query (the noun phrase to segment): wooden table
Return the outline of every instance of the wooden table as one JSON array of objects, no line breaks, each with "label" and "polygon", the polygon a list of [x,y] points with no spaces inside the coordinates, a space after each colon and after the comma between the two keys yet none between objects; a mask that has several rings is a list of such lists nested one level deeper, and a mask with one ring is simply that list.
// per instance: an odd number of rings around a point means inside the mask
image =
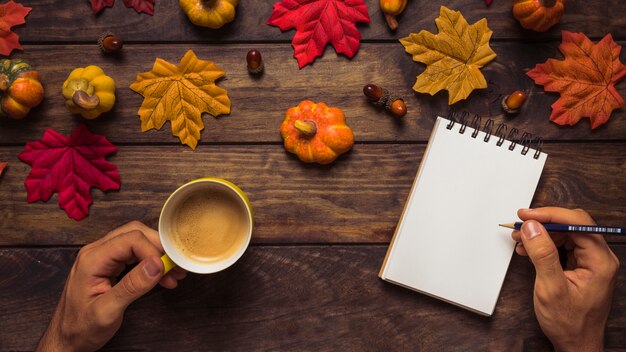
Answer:
[{"label": "wooden table", "polygon": [[[298,69],[290,42],[294,31],[284,32],[265,24],[272,11],[272,1],[240,1],[235,22],[215,31],[192,26],[181,12],[177,1],[156,0],[155,16],[138,15],[118,0],[114,7],[94,16],[87,1],[22,1],[33,8],[26,25],[16,29],[26,50],[11,57],[23,58],[41,71],[46,89],[45,101],[24,121],[0,120],[0,160],[11,163],[0,181],[0,351],[31,350],[48,323],[78,248],[122,224],[136,219],[156,228],[161,203],[178,185],[201,176],[219,176],[237,183],[249,196],[257,214],[252,246],[236,266],[216,275],[191,275],[174,291],[157,288],[129,308],[123,326],[106,348],[110,350],[177,350],[408,351],[427,350],[470,351],[549,350],[551,346],[538,327],[532,308],[533,268],[527,259],[514,256],[493,318],[483,317],[378,280],[377,274],[412,183],[436,115],[448,113],[447,94],[428,95],[412,93],[411,87],[424,66],[413,62],[396,39],[424,29],[434,32],[441,1],[411,0],[395,34],[386,28],[376,0],[367,1],[371,24],[358,26],[363,36],[360,50],[352,60],[336,55],[331,46],[313,65]],[[618,224],[626,219],[626,112],[618,109],[607,124],[591,132],[587,119],[573,127],[560,127],[548,120],[556,94],[546,94],[524,74],[532,66],[559,55],[560,30],[583,32],[596,41],[609,32],[621,46],[626,44],[626,8],[621,0],[571,1],[561,24],[543,34],[525,32],[511,16],[511,1],[497,0],[487,9],[482,0],[445,0],[449,8],[461,11],[471,23],[485,16],[493,33],[492,47],[499,56],[483,70],[490,85],[456,106],[545,137],[549,158],[532,206],[554,205],[586,208],[599,223]],[[92,191],[94,202],[86,219],[77,223],[58,208],[56,194],[48,202],[27,203],[23,181],[31,168],[16,158],[26,142],[40,139],[48,127],[68,136],[79,123],[86,123],[90,131],[104,135],[120,149],[108,159],[119,167],[123,186],[119,192]],[[216,119],[206,115],[200,144],[194,152],[171,135],[169,123],[160,131],[141,132],[137,111],[143,98],[128,88],[138,73],[150,70],[156,57],[177,63],[188,49],[226,69],[226,78],[219,82],[232,99],[232,114]],[[305,98],[342,108],[357,138],[353,150],[329,167],[304,165],[284,150],[278,129],[286,110]],[[67,113],[59,89],[72,68],[97,63],[117,82],[117,102],[113,111],[91,122]],[[626,349],[626,273],[621,269],[606,332],[606,350]],[[409,114],[399,121],[367,104],[362,86],[373,81],[406,98]],[[530,89],[530,99],[518,116],[506,119],[499,106],[501,96],[518,89]],[[95,42],[101,33],[110,29],[126,41],[121,57],[102,56]],[[262,78],[252,79],[245,70],[245,54],[251,47],[261,50],[267,68]],[[626,263],[625,240],[608,236],[613,251]],[[626,81],[616,87],[626,98]]]}]

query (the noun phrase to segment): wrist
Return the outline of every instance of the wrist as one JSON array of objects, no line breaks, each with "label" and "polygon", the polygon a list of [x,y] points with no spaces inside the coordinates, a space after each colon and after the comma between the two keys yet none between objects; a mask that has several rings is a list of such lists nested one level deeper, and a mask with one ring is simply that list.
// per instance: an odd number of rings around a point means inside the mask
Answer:
[{"label": "wrist", "polygon": [[61,327],[62,323],[55,313],[52,319],[49,326],[44,333],[37,346],[36,351],[57,352],[73,352],[78,350],[70,343],[71,339],[66,337],[63,333]]},{"label": "wrist", "polygon": [[578,341],[577,343],[565,344],[558,345],[554,343],[555,352],[576,352],[580,351],[593,352],[603,352],[604,350],[603,342],[603,338],[598,338],[585,341]]}]

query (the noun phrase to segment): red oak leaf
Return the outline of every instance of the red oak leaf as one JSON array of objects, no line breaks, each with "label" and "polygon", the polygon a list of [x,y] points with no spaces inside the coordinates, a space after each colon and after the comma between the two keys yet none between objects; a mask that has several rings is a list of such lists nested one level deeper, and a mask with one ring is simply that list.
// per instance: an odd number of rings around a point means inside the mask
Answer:
[{"label": "red oak leaf", "polygon": [[7,3],[0,5],[0,55],[8,56],[15,49],[22,49],[22,48],[18,41],[19,37],[15,33],[10,30],[12,26],[23,24],[25,23],[25,16],[33,9],[22,5],[9,0]]},{"label": "red oak leaf", "polygon": [[593,129],[607,122],[613,110],[623,106],[624,100],[613,86],[626,75],[626,67],[619,60],[621,47],[614,42],[610,34],[606,35],[598,44],[594,44],[582,33],[562,32],[563,41],[559,48],[565,58],[561,61],[549,58],[544,64],[538,64],[527,73],[537,84],[542,85],[546,91],[561,93],[560,97],[552,106],[551,120],[560,125],[574,125],[584,117],[589,117]]},{"label": "red oak leaf", "polygon": [[358,50],[361,36],[356,27],[356,22],[370,23],[370,21],[365,2],[361,0],[284,0],[274,4],[273,11],[267,24],[279,27],[283,31],[296,28],[296,33],[292,41],[294,49],[294,56],[297,60],[300,68],[314,61],[316,57],[321,56],[328,41],[332,44],[337,52],[352,58]]},{"label": "red oak leaf", "polygon": [[0,174],[1,176],[4,170],[8,164],[7,162],[0,162]]},{"label": "red oak leaf", "polygon": [[115,1],[116,0],[90,0],[90,1],[92,8],[93,13],[97,13],[99,12],[106,7],[112,7]]},{"label": "red oak leaf", "polygon": [[77,220],[81,220],[88,215],[88,208],[92,201],[90,193],[91,187],[97,187],[103,191],[120,189],[120,177],[116,166],[105,160],[105,156],[116,151],[116,147],[109,142],[104,136],[93,134],[83,125],[79,125],[72,135],[68,138],[51,129],[47,129],[40,141],[28,142],[23,152],[18,155],[19,159],[33,167],[25,181],[25,185],[27,189],[27,199],[29,203],[40,200],[47,201],[55,191],[59,193],[59,206],[64,209],[69,217]]},{"label": "red oak leaf", "polygon": [[[155,0],[124,0],[125,7],[133,8],[139,13],[144,12],[152,16],[154,12],[154,4]],[[115,0],[90,0],[91,5],[93,13],[97,13],[106,7],[113,7]]]},{"label": "red oak leaf", "polygon": [[153,15],[154,11],[154,4],[155,0],[124,0],[124,3],[126,7],[130,7],[134,8],[137,12],[138,13],[144,12],[150,15]]}]

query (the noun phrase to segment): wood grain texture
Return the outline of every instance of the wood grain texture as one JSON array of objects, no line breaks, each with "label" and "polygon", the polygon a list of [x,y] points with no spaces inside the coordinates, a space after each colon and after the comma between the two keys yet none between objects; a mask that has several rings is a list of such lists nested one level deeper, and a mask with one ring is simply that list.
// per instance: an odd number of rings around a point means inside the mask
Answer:
[{"label": "wood grain texture", "polygon": [[[126,41],[143,42],[212,42],[273,41],[290,42],[295,31],[281,32],[279,28],[265,25],[271,14],[274,1],[241,1],[236,9],[237,13],[235,21],[217,30],[213,30],[192,25],[180,9],[177,1],[156,0],[154,16],[138,14],[132,9],[126,8],[120,0],[111,8],[106,9],[97,15],[93,15],[88,1],[75,2],[47,0],[23,0],[23,5],[34,7],[25,26],[16,29],[23,42],[95,42],[104,31],[113,31]],[[568,3],[562,22],[545,33],[525,31],[511,15],[511,1],[496,1],[488,8],[482,1],[450,0],[443,4],[451,9],[461,11],[471,24],[485,17],[494,33],[493,38],[502,39],[542,40],[560,38],[562,30],[583,32],[592,37],[601,37],[608,33],[623,39],[626,35],[626,9],[620,0],[604,0],[600,6],[594,1],[573,1]],[[434,19],[439,16],[440,2],[421,0],[410,1],[405,11],[399,18],[399,29],[394,33],[389,30],[379,9],[378,0],[366,0],[371,23],[357,26],[364,40],[394,40],[420,30],[436,31]]]},{"label": "wood grain texture", "polygon": [[[73,221],[59,207],[56,193],[48,202],[26,203],[26,192],[23,183],[31,167],[16,160],[21,147],[0,147],[0,159],[11,162],[0,180],[0,245],[64,245],[89,243],[125,222],[139,220],[156,228],[161,206],[171,192],[184,182],[200,177],[211,176],[226,178],[239,185],[248,195],[255,210],[254,243],[385,243],[391,239],[424,151],[425,145],[401,144],[358,144],[348,154],[339,158],[333,165],[324,167],[303,164],[279,145],[217,146],[202,146],[193,152],[182,146],[122,146],[109,160],[119,167],[122,182],[121,191],[103,193],[99,190],[92,190],[94,201],[88,217],[80,222]],[[572,208],[580,207],[589,211],[600,224],[620,224],[626,211],[626,144],[552,144],[544,146],[549,157],[533,202],[533,206],[556,205]],[[612,236],[611,241],[626,241]]]},{"label": "wood grain texture", "polygon": [[[532,307],[533,267],[527,259],[514,255],[493,317],[486,318],[434,299],[384,282],[376,277],[386,251],[386,246],[306,246],[301,247],[251,247],[237,264],[225,271],[214,275],[191,275],[173,291],[157,288],[129,307],[121,329],[104,349],[111,350],[319,351],[440,351],[444,345],[446,351],[550,351],[550,343],[543,335],[535,319]],[[49,248],[45,249],[0,249],[0,268],[4,274],[0,283],[0,351],[32,350],[49,320],[75,256],[76,249]],[[620,298],[626,294],[626,271],[622,268],[618,275],[612,310],[607,323],[605,346],[608,351],[626,348],[626,301]],[[611,248],[622,261],[626,261],[626,245],[615,245]]]},{"label": "wood grain texture", "polygon": [[[447,92],[441,92],[434,96],[413,92],[412,87],[417,76],[423,72],[425,66],[414,62],[399,43],[364,44],[358,55],[351,61],[329,52],[312,66],[299,71],[292,55],[292,47],[287,44],[223,45],[128,45],[121,56],[116,58],[101,55],[96,45],[30,46],[24,53],[15,56],[25,59],[41,72],[46,92],[45,101],[21,122],[0,117],[0,144],[23,144],[27,141],[39,139],[47,127],[68,135],[80,122],[86,123],[93,132],[104,134],[114,143],[160,143],[179,144],[178,138],[172,136],[169,122],[159,131],[152,130],[142,134],[137,112],[144,98],[128,88],[139,73],[151,70],[157,56],[176,64],[188,49],[192,48],[201,59],[211,60],[226,71],[226,77],[217,84],[226,89],[232,101],[232,114],[215,119],[207,114],[204,118],[205,127],[199,143],[282,142],[278,130],[287,109],[306,99],[342,108],[359,142],[427,142],[436,116],[448,114]],[[473,92],[467,101],[454,105],[459,110],[466,110],[542,136],[549,140],[624,140],[626,135],[626,109],[616,109],[608,123],[592,131],[586,118],[573,127],[563,127],[549,121],[551,106],[558,98],[557,94],[544,92],[542,86],[536,86],[524,72],[551,57],[559,57],[557,43],[537,44],[494,43],[493,47],[499,56],[483,70],[490,88]],[[68,112],[59,90],[72,68],[97,64],[116,81],[117,99],[115,109],[90,122]],[[375,83],[406,99],[408,113],[403,119],[396,119],[368,103],[361,90],[367,83]],[[505,116],[500,106],[501,97],[519,89],[529,90],[530,97],[517,116]],[[262,78],[251,78],[245,67],[245,55],[252,46],[263,52],[266,69]],[[622,96],[626,96],[626,81],[615,86]],[[621,53],[622,61],[626,62],[626,50]]]}]

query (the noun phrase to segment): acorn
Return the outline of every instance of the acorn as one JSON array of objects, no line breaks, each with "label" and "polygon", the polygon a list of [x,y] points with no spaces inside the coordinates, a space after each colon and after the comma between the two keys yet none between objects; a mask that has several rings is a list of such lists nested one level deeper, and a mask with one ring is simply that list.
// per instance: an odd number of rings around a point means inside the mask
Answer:
[{"label": "acorn", "polygon": [[98,40],[99,47],[103,52],[108,54],[111,53],[117,53],[122,49],[123,45],[123,41],[110,32],[104,32]]},{"label": "acorn", "polygon": [[406,105],[403,99],[402,98],[394,97],[390,97],[387,101],[386,105],[385,106],[386,110],[396,117],[400,118],[406,115],[407,111]]},{"label": "acorn", "polygon": [[254,49],[248,51],[246,58],[248,71],[250,74],[257,75],[262,73],[264,69],[264,65],[261,54],[258,50]]},{"label": "acorn", "polygon": [[385,89],[373,84],[368,84],[364,86],[363,91],[364,95],[368,98],[368,100],[378,107],[385,107],[386,103],[389,98],[389,92]]},{"label": "acorn", "polygon": [[518,113],[521,107],[524,103],[527,98],[527,93],[521,90],[518,90],[506,96],[502,99],[501,104],[503,110],[509,114],[514,114]]}]

